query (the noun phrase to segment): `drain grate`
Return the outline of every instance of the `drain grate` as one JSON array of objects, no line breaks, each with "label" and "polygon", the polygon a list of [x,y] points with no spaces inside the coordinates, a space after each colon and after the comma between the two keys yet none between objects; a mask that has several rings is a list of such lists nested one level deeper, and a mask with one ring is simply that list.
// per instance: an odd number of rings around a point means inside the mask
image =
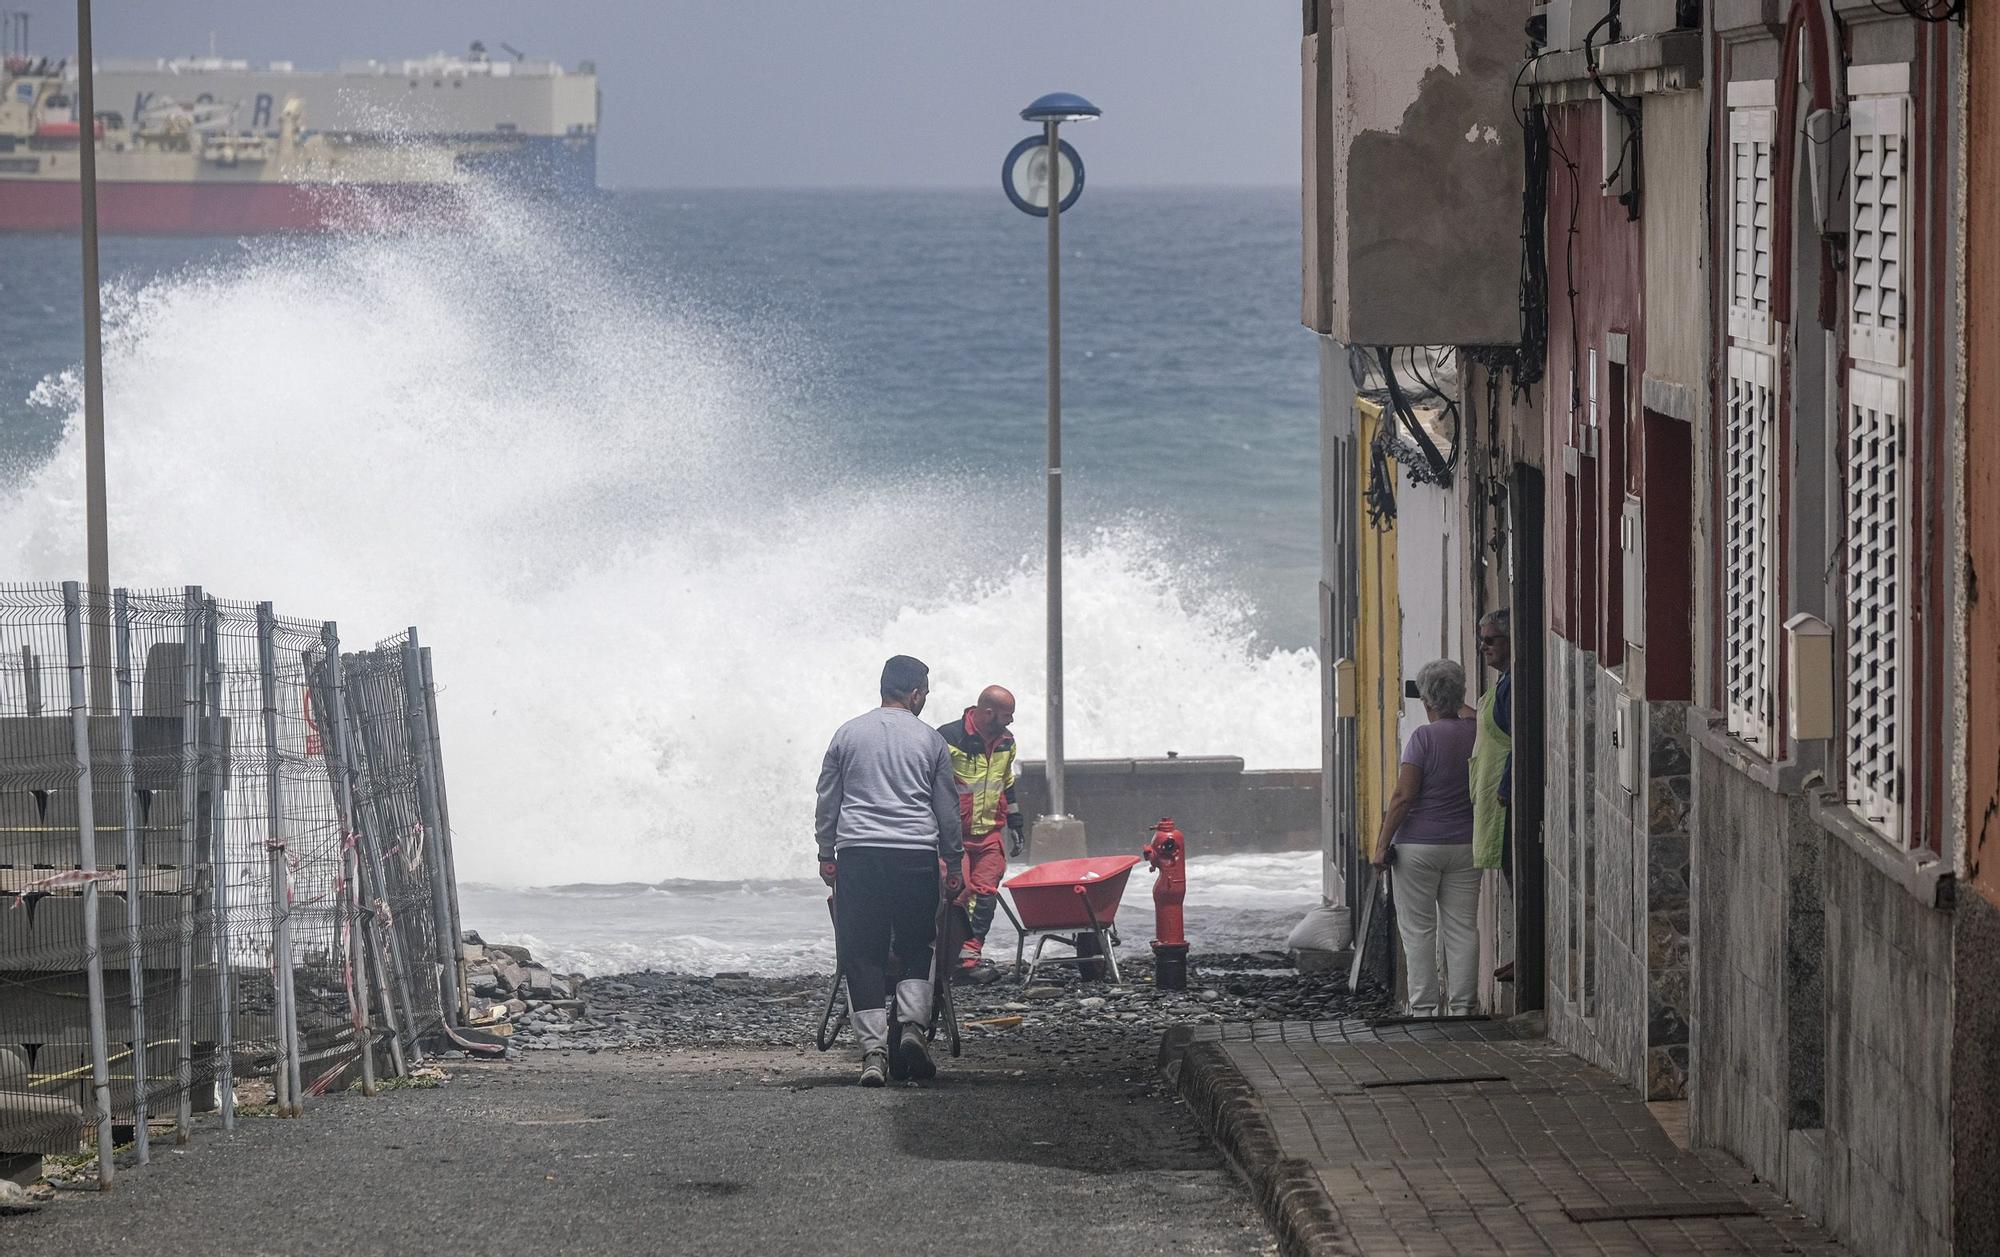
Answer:
[{"label": "drain grate", "polygon": [[1566,1206],[1564,1212],[1573,1221],[1579,1223],[1742,1216],[1756,1215],[1759,1210],[1742,1200],[1713,1200],[1709,1201],[1650,1202],[1613,1205]]},{"label": "drain grate", "polygon": [[1462,1083],[1501,1082],[1509,1080],[1507,1075],[1492,1073],[1476,1073],[1472,1074],[1457,1074],[1369,1080],[1360,1081],[1357,1085],[1363,1089],[1378,1089],[1442,1085]]}]

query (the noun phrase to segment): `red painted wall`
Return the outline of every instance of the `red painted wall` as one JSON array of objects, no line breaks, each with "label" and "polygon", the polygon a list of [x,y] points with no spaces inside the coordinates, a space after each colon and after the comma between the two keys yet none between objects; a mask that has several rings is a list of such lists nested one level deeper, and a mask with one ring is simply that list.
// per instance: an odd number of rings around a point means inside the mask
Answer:
[{"label": "red painted wall", "polygon": [[[1559,477],[1563,515],[1549,531],[1550,624],[1554,631],[1613,666],[1622,660],[1622,559],[1619,526],[1628,477],[1628,431],[1639,412],[1638,393],[1643,372],[1643,227],[1617,198],[1600,191],[1605,169],[1601,145],[1601,105],[1594,101],[1550,108],[1551,155],[1546,231],[1549,266],[1549,326],[1546,459],[1552,477]],[[1568,474],[1564,451],[1587,420],[1590,394],[1590,350],[1597,350],[1598,446],[1595,458],[1578,457],[1576,475]],[[1621,371],[1613,372],[1606,333],[1626,334],[1626,361]],[[1623,377],[1623,397],[1612,396],[1613,376]],[[1574,412],[1569,385],[1572,369],[1576,378]]]}]

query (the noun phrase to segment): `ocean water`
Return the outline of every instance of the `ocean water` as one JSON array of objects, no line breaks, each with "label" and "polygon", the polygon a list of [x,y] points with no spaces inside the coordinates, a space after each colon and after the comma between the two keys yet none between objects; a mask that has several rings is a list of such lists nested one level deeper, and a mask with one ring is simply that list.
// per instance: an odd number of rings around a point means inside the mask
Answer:
[{"label": "ocean water", "polygon": [[[881,658],[906,651],[931,662],[938,719],[996,680],[1017,690],[1024,753],[1041,752],[1043,350],[1042,232],[992,192],[634,192],[561,207],[486,196],[454,227],[328,239],[106,240],[107,400],[113,579],[136,587],[198,583],[229,597],[274,599],[282,613],[339,618],[345,641],[367,643],[414,622],[437,654],[442,725],[462,877],[493,886],[793,878],[810,867],[811,780],[830,729],[870,704]],[[1296,325],[1296,194],[1281,190],[1129,191],[1094,186],[1065,226],[1068,671],[1070,754],[1235,753],[1264,768],[1316,762],[1313,614],[1317,540],[1315,370],[1311,337]],[[83,569],[76,241],[0,236],[0,579],[75,577]]]},{"label": "ocean water", "polygon": [[[470,883],[461,888],[461,917],[488,942],[521,944],[556,971],[598,975],[652,969],[696,973],[741,971],[762,976],[833,972],[835,954],[825,887],[819,881],[750,879],[516,888]],[[1319,856],[1303,853],[1193,857],[1189,862],[1185,930],[1197,955],[1278,949],[1304,913],[1319,902]],[[1153,874],[1142,864],[1132,871],[1117,912],[1121,956],[1147,957],[1154,932]],[[1017,934],[1004,913],[998,914],[987,942],[988,957],[1011,964]],[[1068,956],[1068,949],[1051,943],[1047,957]]]}]

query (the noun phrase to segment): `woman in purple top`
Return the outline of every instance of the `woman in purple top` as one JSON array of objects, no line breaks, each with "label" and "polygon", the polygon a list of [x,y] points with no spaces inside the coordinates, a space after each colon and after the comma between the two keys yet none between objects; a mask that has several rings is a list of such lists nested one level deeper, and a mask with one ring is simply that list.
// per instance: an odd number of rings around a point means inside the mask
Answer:
[{"label": "woman in purple top", "polygon": [[[1410,736],[1403,750],[1396,788],[1389,802],[1375,848],[1376,865],[1395,864],[1394,899],[1405,954],[1410,1014],[1414,1016],[1468,1015],[1476,1011],[1478,947],[1476,921],[1480,874],[1473,864],[1474,825],[1468,773],[1478,725],[1471,710],[1465,707],[1466,679],[1461,665],[1447,659],[1425,664],[1416,681],[1429,721]],[[1437,951],[1442,938],[1446,984],[1441,998]]]}]

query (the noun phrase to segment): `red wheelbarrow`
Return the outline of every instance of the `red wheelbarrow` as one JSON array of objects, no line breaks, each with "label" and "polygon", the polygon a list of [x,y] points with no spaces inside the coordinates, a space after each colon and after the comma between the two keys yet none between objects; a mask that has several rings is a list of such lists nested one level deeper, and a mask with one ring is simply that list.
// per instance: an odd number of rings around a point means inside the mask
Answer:
[{"label": "red wheelbarrow", "polygon": [[[1076,955],[1051,958],[1045,963],[1082,965],[1105,963],[1114,983],[1123,984],[1116,957],[1118,938],[1114,920],[1129,874],[1140,858],[1133,856],[1109,856],[1059,860],[1036,865],[1002,884],[1012,895],[1015,921],[1024,945],[1027,935],[1037,935],[1037,944],[1024,981],[1031,982],[1047,942],[1053,940],[1067,945]],[[1088,936],[1096,942],[1096,955],[1085,951],[1083,940]]]}]

